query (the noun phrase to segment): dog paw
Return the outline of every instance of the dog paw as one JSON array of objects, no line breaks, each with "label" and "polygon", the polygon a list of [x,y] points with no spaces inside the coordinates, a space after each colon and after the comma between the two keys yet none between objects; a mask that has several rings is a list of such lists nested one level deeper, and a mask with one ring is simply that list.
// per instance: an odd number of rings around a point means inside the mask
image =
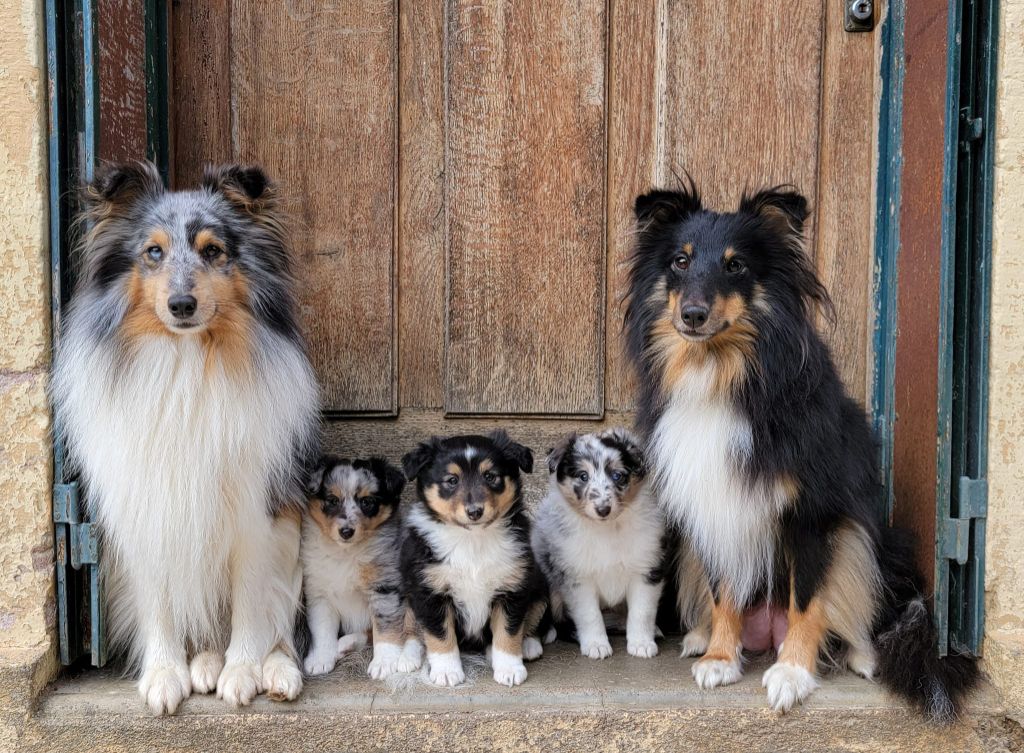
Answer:
[{"label": "dog paw", "polygon": [[550,627],[544,636],[542,642],[545,644],[549,644],[554,642],[557,638],[557,631],[554,627]]},{"label": "dog paw", "polygon": [[258,693],[263,692],[261,666],[253,664],[227,664],[222,671],[217,684],[217,696],[231,705],[237,707],[248,705]]},{"label": "dog paw", "polygon": [[737,682],[742,676],[741,668],[738,660],[731,661],[720,659],[710,659],[706,658],[697,661],[692,665],[691,672],[699,688],[708,689]]},{"label": "dog paw", "polygon": [[765,672],[762,679],[762,684],[767,690],[769,705],[778,712],[787,712],[805,699],[817,688],[818,684],[813,674],[803,667],[782,661],[776,663]]},{"label": "dog paw", "polygon": [[847,667],[853,672],[869,680],[873,679],[876,671],[876,658],[873,653],[856,651],[851,649],[846,658]]},{"label": "dog paw", "polygon": [[336,662],[336,656],[328,652],[313,650],[306,658],[303,665],[306,675],[313,676],[326,674],[333,670]]},{"label": "dog paw", "polygon": [[631,640],[627,639],[627,652],[634,657],[645,658],[651,658],[656,656],[659,650],[656,642],[652,639],[647,639]]},{"label": "dog paw", "polygon": [[262,669],[263,681],[268,698],[275,701],[292,701],[297,698],[303,687],[302,673],[296,663],[289,657],[281,653],[272,653],[265,662]]},{"label": "dog paw", "polygon": [[396,672],[398,663],[402,655],[402,647],[388,643],[380,643],[374,645],[372,660],[367,669],[367,673],[372,679],[379,680],[385,679]]},{"label": "dog paw", "polygon": [[178,665],[153,667],[145,671],[140,679],[138,688],[141,696],[153,713],[157,715],[169,715],[174,713],[182,701],[191,694],[191,682],[188,669],[185,665]]},{"label": "dog paw", "polygon": [[680,655],[682,658],[698,656],[702,656],[707,650],[709,641],[705,634],[695,631],[691,631],[686,633],[682,641]]},{"label": "dog paw", "polygon": [[607,639],[600,639],[598,640],[588,641],[581,643],[580,650],[583,655],[593,659],[603,659],[612,655],[613,651],[611,646]]},{"label": "dog paw", "polygon": [[197,693],[206,694],[213,692],[216,688],[217,680],[224,666],[223,655],[215,652],[201,652],[192,659],[189,669],[190,673],[192,690]]},{"label": "dog paw", "polygon": [[337,659],[349,653],[360,650],[367,645],[367,637],[365,633],[353,633],[347,634],[340,637],[337,642]]},{"label": "dog paw", "polygon": [[510,687],[521,685],[527,677],[527,671],[521,656],[512,655],[499,650],[494,650],[491,654],[494,680],[500,684]]},{"label": "dog paw", "polygon": [[529,636],[524,638],[522,645],[522,651],[523,659],[527,661],[532,661],[540,658],[543,654],[543,644],[535,637]]},{"label": "dog paw", "polygon": [[452,654],[435,654],[428,657],[429,669],[429,679],[436,685],[443,687],[453,687],[464,682],[465,676],[460,657],[456,652]]},{"label": "dog paw", "polygon": [[423,646],[417,639],[411,638],[406,641],[401,654],[396,665],[396,671],[402,673],[409,673],[419,670],[422,665],[423,657]]}]

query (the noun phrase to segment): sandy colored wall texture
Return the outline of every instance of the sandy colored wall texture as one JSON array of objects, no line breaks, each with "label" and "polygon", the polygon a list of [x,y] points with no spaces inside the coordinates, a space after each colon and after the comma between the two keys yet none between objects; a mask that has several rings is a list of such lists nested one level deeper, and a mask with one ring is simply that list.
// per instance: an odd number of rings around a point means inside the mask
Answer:
[{"label": "sandy colored wall texture", "polygon": [[1005,695],[1010,710],[1019,722],[1024,720],[1024,610],[1024,0],[1004,0],[1000,3],[998,111],[997,116],[991,335],[990,390],[989,477],[990,486],[987,543],[985,660],[989,673]]},{"label": "sandy colored wall texture", "polygon": [[54,624],[52,527],[50,521],[51,454],[45,386],[50,350],[49,331],[46,152],[46,89],[42,3],[35,0],[0,0],[0,652],[47,649]]}]

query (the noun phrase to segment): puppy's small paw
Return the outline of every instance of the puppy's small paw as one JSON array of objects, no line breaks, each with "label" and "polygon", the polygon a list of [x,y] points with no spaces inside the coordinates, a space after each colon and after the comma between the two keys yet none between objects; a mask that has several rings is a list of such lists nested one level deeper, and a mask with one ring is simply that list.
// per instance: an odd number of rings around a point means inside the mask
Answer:
[{"label": "puppy's small paw", "polygon": [[360,650],[367,645],[367,638],[365,633],[353,633],[347,634],[340,637],[337,642],[337,659],[349,653]]},{"label": "puppy's small paw", "polygon": [[627,652],[633,656],[643,658],[651,658],[656,656],[659,650],[656,642],[652,639],[627,640]]},{"label": "puppy's small paw", "polygon": [[721,659],[714,659],[704,658],[694,663],[691,669],[692,674],[698,686],[703,689],[708,689],[737,682],[742,676],[742,671],[738,660],[729,661]]},{"label": "puppy's small paw", "polygon": [[611,646],[607,639],[600,639],[598,640],[586,641],[580,644],[580,649],[582,654],[593,659],[603,659],[612,655],[613,651]]},{"label": "puppy's small paw", "polygon": [[680,656],[684,658],[688,657],[701,656],[707,651],[709,641],[708,636],[703,633],[696,631],[690,631],[684,635],[681,645],[681,651]]},{"label": "puppy's small paw", "polygon": [[157,715],[169,715],[174,713],[180,704],[191,692],[191,680],[187,666],[183,665],[153,667],[145,671],[140,679],[138,688],[141,696],[153,713]]},{"label": "puppy's small paw", "polygon": [[192,688],[195,693],[206,694],[213,692],[216,688],[217,680],[224,666],[224,660],[221,654],[214,652],[200,652],[192,660],[189,666]]},{"label": "puppy's small paw", "polygon": [[292,701],[297,698],[303,688],[302,673],[296,663],[289,657],[281,653],[272,653],[263,664],[263,681],[268,698],[275,701]]},{"label": "puppy's small paw", "polygon": [[372,679],[379,680],[385,679],[397,671],[397,665],[402,655],[402,647],[389,643],[379,643],[374,645],[373,656],[367,670],[368,674]]},{"label": "puppy's small paw", "polygon": [[491,653],[494,680],[500,684],[510,687],[518,686],[524,682],[527,677],[527,672],[522,657],[494,649]]},{"label": "puppy's small paw", "polygon": [[304,669],[306,674],[310,676],[322,675],[328,673],[333,670],[336,662],[336,656],[329,652],[314,650],[306,657],[304,664]]},{"label": "puppy's small paw", "polygon": [[423,658],[423,646],[417,639],[408,639],[404,646],[401,654],[396,665],[396,672],[409,673],[421,669]]},{"label": "puppy's small paw", "polygon": [[853,672],[869,680],[873,679],[876,671],[876,658],[873,653],[856,651],[851,649],[847,656],[846,661],[848,668]]},{"label": "puppy's small paw", "polygon": [[231,705],[237,707],[248,705],[258,693],[262,692],[262,673],[259,665],[251,664],[227,664],[221,673],[217,685],[217,695]]},{"label": "puppy's small paw", "polygon": [[454,687],[464,682],[465,676],[460,656],[456,653],[451,654],[436,654],[428,656],[429,670],[429,679],[436,685],[443,687]]},{"label": "puppy's small paw", "polygon": [[550,627],[544,636],[542,642],[545,644],[549,644],[554,642],[557,638],[557,631],[554,627]]},{"label": "puppy's small paw", "polygon": [[523,659],[527,661],[532,661],[540,658],[543,654],[543,645],[536,637],[528,636],[523,639],[522,649]]},{"label": "puppy's small paw", "polygon": [[815,676],[805,668],[791,663],[781,661],[776,663],[765,672],[762,679],[762,685],[767,689],[768,701],[770,706],[777,711],[784,713],[792,709],[795,705],[804,701],[818,686]]}]

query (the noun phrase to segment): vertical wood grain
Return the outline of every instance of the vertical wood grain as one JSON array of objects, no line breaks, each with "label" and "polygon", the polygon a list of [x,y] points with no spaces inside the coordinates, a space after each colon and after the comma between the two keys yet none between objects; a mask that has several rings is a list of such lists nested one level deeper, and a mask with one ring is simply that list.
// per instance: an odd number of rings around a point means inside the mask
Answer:
[{"label": "vertical wood grain", "polygon": [[100,0],[97,4],[98,34],[99,122],[97,149],[98,158],[105,161],[127,161],[145,158],[147,145],[145,54],[145,30],[142,4],[129,0]]},{"label": "vertical wood grain", "polygon": [[872,216],[874,209],[874,99],[876,38],[874,34],[844,32],[842,3],[826,3],[819,158],[817,182],[817,237],[816,260],[819,273],[835,304],[837,317],[834,327],[825,326],[823,331],[834,353],[844,381],[853,396],[863,402],[866,397],[872,344],[870,330],[873,245]]},{"label": "vertical wood grain", "polygon": [[261,162],[284,188],[292,217],[294,247],[300,267],[300,308],[308,333],[310,356],[321,382],[325,410],[352,412],[388,413],[396,410],[394,291],[397,8],[392,0],[330,4],[309,0],[255,4],[237,0],[232,8],[232,97],[237,158],[244,162]]},{"label": "vertical wood grain", "polygon": [[399,200],[399,402],[402,407],[441,408],[443,403],[445,277],[444,150],[443,4],[434,0],[404,0],[400,5],[399,38]]},{"label": "vertical wood grain", "polygon": [[172,2],[172,96],[174,180],[176,188],[188,188],[196,185],[206,165],[228,162],[234,158],[231,134],[231,0],[209,0],[205,2]]},{"label": "vertical wood grain", "polygon": [[604,101],[606,14],[603,0],[486,4],[451,0],[447,7],[447,162],[448,272],[446,410],[455,413],[599,414],[603,410],[605,147]]}]

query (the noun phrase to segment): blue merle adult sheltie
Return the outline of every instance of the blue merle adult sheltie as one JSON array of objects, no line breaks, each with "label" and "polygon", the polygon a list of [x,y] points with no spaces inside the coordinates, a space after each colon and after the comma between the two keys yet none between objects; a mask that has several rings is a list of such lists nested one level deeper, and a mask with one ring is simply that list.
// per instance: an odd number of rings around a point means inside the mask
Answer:
[{"label": "blue merle adult sheltie", "polygon": [[647,442],[658,497],[669,518],[687,532],[704,564],[714,596],[710,645],[692,670],[697,684],[705,688],[736,682],[741,676],[741,635],[744,610],[758,605],[781,612],[788,627],[775,664],[762,676],[771,707],[784,712],[803,700],[817,687],[816,666],[822,654],[836,655],[840,645],[848,668],[869,678],[875,675],[935,720],[951,720],[977,676],[975,660],[964,655],[938,659],[935,633],[909,543],[899,533],[880,525],[875,507],[879,477],[874,443],[863,409],[848,396],[813,321],[818,309],[831,313],[831,302],[804,249],[803,226],[808,214],[807,200],[786,186],[744,195],[735,213],[705,210],[692,180],[677,191],[653,191],[636,199],[637,239],[631,261],[626,322],[628,348],[640,376],[638,424]]},{"label": "blue merle adult sheltie", "polygon": [[296,319],[287,243],[272,184],[259,168],[230,166],[207,171],[198,190],[167,192],[154,166],[142,163],[107,167],[84,192],[83,237],[79,250],[80,280],[63,322],[51,389],[56,415],[71,460],[85,486],[89,511],[102,530],[110,637],[139,675],[139,692],[155,714],[172,713],[191,692],[213,692],[235,705],[247,704],[261,690],[276,698],[295,698],[303,685],[290,642],[301,587],[299,528],[306,463],[316,455],[318,392]]}]

